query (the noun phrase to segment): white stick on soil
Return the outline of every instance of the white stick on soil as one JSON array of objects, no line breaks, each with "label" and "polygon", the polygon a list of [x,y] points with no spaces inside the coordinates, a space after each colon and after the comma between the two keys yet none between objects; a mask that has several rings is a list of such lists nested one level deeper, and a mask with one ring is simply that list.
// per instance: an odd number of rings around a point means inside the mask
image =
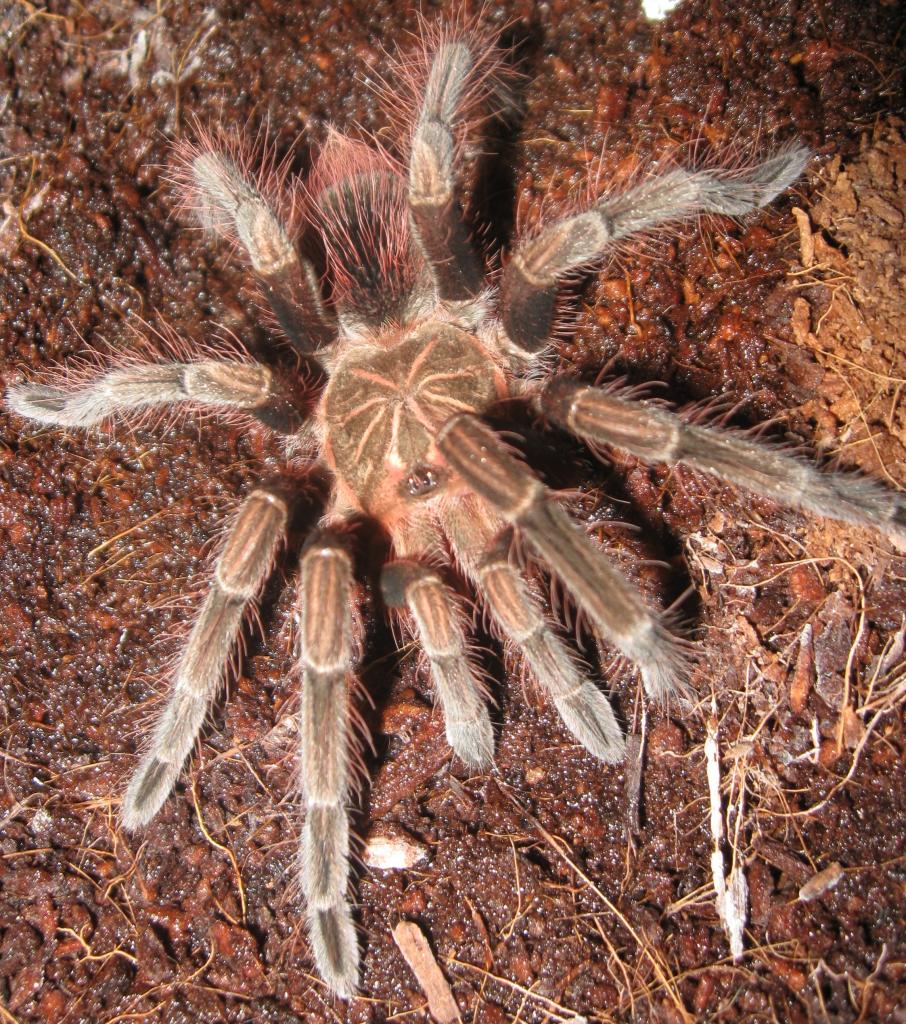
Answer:
[{"label": "white stick on soil", "polygon": [[[729,941],[734,962],[740,960],[744,953],[744,930],[747,917],[748,891],[743,866],[736,854],[737,846],[735,834],[731,843],[734,852],[729,878],[726,877],[723,848],[725,833],[720,792],[720,771],[716,708],[712,702],[712,713],[707,726],[707,734],[704,745],[710,809],[710,828],[712,837],[711,870],[715,893],[716,908]],[[743,788],[740,793],[736,817],[737,832],[742,819]]]}]

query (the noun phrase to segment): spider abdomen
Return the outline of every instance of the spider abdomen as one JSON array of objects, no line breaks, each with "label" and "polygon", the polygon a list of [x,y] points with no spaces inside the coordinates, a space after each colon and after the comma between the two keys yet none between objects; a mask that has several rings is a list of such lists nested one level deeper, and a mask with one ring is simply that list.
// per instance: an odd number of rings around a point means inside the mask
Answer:
[{"label": "spider abdomen", "polygon": [[406,502],[431,496],[447,477],[444,462],[436,447],[435,436],[444,423],[459,412],[481,413],[507,392],[502,372],[475,336],[444,322],[427,322],[389,348],[358,344],[339,362],[324,393],[321,406],[325,456],[332,465],[348,498],[364,511],[387,521]]}]

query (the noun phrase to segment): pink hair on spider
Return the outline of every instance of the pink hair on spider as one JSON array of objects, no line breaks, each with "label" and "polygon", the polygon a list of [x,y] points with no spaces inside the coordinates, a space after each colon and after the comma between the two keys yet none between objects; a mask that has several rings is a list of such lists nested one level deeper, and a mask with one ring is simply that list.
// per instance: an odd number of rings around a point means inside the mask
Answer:
[{"label": "pink hair on spider", "polygon": [[299,234],[305,220],[300,188],[291,173],[292,151],[279,159],[275,142],[268,141],[266,125],[252,138],[219,126],[205,126],[196,120],[192,124],[193,136],[180,139],[173,146],[171,162],[164,177],[174,197],[176,212],[194,221],[206,231],[219,237],[235,248],[243,248],[236,228],[235,212],[241,204],[250,200],[263,202],[288,238],[293,239]]},{"label": "pink hair on spider", "polygon": [[451,119],[457,151],[455,161],[460,162],[465,141],[474,135],[488,119],[498,116],[512,105],[512,85],[519,76],[509,62],[507,51],[499,46],[500,28],[482,25],[483,8],[474,14],[461,7],[447,22],[429,21],[419,13],[417,31],[412,34],[413,44],[407,52],[388,55],[389,66],[386,75],[378,76],[378,97],[390,120],[401,150],[407,153],[413,128],[418,120],[436,56],[459,45],[468,52],[467,70]]},{"label": "pink hair on spider", "polygon": [[376,278],[389,283],[393,292],[408,291],[417,271],[411,248],[405,180],[397,163],[386,150],[331,129],[326,142],[319,154],[305,187],[313,219],[321,235],[333,281],[335,298],[341,303],[348,301],[356,305],[367,286],[362,280],[372,269]]}]

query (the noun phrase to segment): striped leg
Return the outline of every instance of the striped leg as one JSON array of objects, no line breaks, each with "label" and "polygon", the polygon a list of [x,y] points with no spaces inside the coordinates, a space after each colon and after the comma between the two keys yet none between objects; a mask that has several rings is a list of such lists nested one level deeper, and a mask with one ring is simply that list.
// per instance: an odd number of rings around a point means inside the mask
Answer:
[{"label": "striped leg", "polygon": [[450,465],[470,488],[510,524],[519,529],[540,558],[556,574],[602,636],[639,667],[648,695],[663,699],[680,689],[684,660],[682,644],[670,634],[657,615],[648,610],[635,588],[631,586],[606,558],[573,524],[566,513],[529,469],[505,451],[502,440],[472,415],[459,415],[448,422],[438,436],[438,446]]},{"label": "striped leg", "polygon": [[493,761],[493,732],[485,700],[484,688],[477,678],[468,656],[464,624],[453,595],[433,569],[412,560],[398,560],[385,566],[381,578],[382,590],[387,606],[407,609],[412,617],[421,647],[426,653],[437,698],[443,710],[447,739],[456,754],[472,768],[486,768]]},{"label": "striped leg", "polygon": [[20,385],[9,389],[6,398],[7,405],[16,414],[41,423],[84,428],[93,426],[113,417],[160,406],[185,403],[246,412],[270,428],[283,433],[292,433],[301,425],[302,417],[269,368],[260,364],[253,364],[205,360],[191,363],[176,362],[138,365],[109,371],[89,382],[60,388],[31,384]]},{"label": "striped leg", "polygon": [[284,196],[282,171],[264,172],[257,180],[246,171],[246,156],[238,146],[204,132],[198,145],[186,144],[178,148],[176,184],[186,195],[185,204],[193,209],[204,228],[243,249],[277,320],[291,343],[300,353],[309,353],[334,339],[336,328],[324,305],[315,269],[310,262],[300,256],[290,235],[292,215],[284,217],[282,207],[290,205]]},{"label": "striped leg", "polygon": [[501,314],[506,335],[515,347],[527,353],[537,352],[550,342],[559,283],[570,274],[597,262],[623,238],[667,224],[705,214],[743,215],[764,206],[800,176],[811,154],[799,146],[783,150],[761,163],[734,171],[709,170],[693,171],[680,168],[660,175],[653,174],[622,194],[604,196],[585,211],[553,223],[535,236],[520,243],[505,269],[501,284]]},{"label": "striped leg", "polygon": [[301,627],[300,658],[303,680],[301,711],[301,786],[307,808],[300,855],[302,886],[306,898],[309,936],[318,970],[331,989],[343,997],[353,996],[358,984],[358,945],[347,892],[349,881],[349,847],[348,800],[350,773],[348,678],[356,662],[353,623],[353,580],[350,556],[335,537],[323,532],[310,541],[302,554],[298,612]]},{"label": "striped leg", "polygon": [[746,438],[717,428],[689,424],[668,410],[629,401],[596,388],[561,379],[552,383],[541,395],[540,407],[554,422],[591,444],[607,444],[627,451],[649,462],[682,462],[788,506],[875,529],[902,543],[906,543],[906,507],[903,497],[868,478],[823,471],[805,461]]},{"label": "striped leg", "polygon": [[545,616],[539,601],[526,581],[495,543],[498,534],[506,524],[476,497],[468,497],[447,506],[444,515],[444,527],[458,560],[473,581],[484,601],[495,625],[523,656],[532,673],[558,711],[568,729],[591,754],[607,762],[621,761],[626,750],[622,732],[608,700],[585,675],[574,657]]},{"label": "striped leg", "polygon": [[441,42],[434,56],[425,89],[423,104],[412,138],[409,171],[409,203],[414,233],[430,268],[439,297],[446,301],[465,301],[476,297],[482,289],[482,270],[469,239],[456,191],[454,126],[461,106],[478,72],[476,59],[465,39],[449,39]]},{"label": "striped leg", "polygon": [[417,635],[420,648],[427,656],[436,697],[443,711],[448,742],[456,754],[472,768],[488,767],[493,760],[493,732],[486,704],[486,693],[469,656],[465,624],[457,599],[434,569],[425,563],[438,556],[444,549],[444,542],[433,513],[415,511],[394,531],[395,550],[403,557],[384,566],[381,578],[382,593],[388,607],[408,611],[410,618],[410,626]]},{"label": "striped leg", "polygon": [[288,509],[282,498],[267,490],[257,490],[248,497],[240,510],[215,569],[212,587],[195,622],[179,664],[170,699],[154,730],[151,741],[124,795],[121,816],[124,826],[131,830],[147,824],[155,815],[171,791],[223,681],[229,658],[238,638],[244,616],[270,572],[276,548],[284,534]]}]

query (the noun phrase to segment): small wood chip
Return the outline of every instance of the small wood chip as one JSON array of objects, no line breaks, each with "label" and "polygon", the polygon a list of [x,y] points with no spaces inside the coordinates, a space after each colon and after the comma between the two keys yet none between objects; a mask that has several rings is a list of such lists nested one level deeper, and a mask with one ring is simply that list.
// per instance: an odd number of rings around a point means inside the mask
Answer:
[{"label": "small wood chip", "polygon": [[806,706],[815,671],[813,641],[813,628],[811,623],[807,623],[800,634],[800,643],[797,661],[790,689],[790,706],[795,715],[801,714]]},{"label": "small wood chip", "polygon": [[814,344],[814,336],[811,332],[811,307],[805,299],[798,297],[793,302],[792,314],[790,322],[794,340],[800,346],[809,347]]},{"label": "small wood chip", "polygon": [[426,860],[428,856],[427,848],[421,843],[401,830],[373,832],[367,837],[363,853],[363,860],[368,867],[380,870],[407,870]]},{"label": "small wood chip", "polygon": [[784,872],[794,883],[805,884],[810,875],[810,870],[809,866],[785,848],[781,843],[762,837],[756,841],[756,851],[761,860]]},{"label": "small wood chip", "polygon": [[449,986],[440,969],[424,934],[418,925],[412,922],[400,921],[392,931],[393,938],[427,998],[429,1011],[433,1019],[439,1024],[453,1024],[461,1021],[459,1010]]},{"label": "small wood chip", "polygon": [[834,862],[811,878],[799,889],[798,897],[800,901],[808,902],[817,898],[837,885],[844,875],[844,870],[838,862]]},{"label": "small wood chip", "polygon": [[643,757],[643,737],[639,734],[631,734],[627,737],[626,746],[626,761],[627,767],[625,775],[624,792],[625,821],[627,830],[630,835],[638,835],[641,829],[640,816]]},{"label": "small wood chip", "polygon": [[800,259],[804,268],[809,269],[814,264],[815,248],[814,239],[808,214],[800,208],[794,207],[791,212],[796,220],[799,234],[800,250]]}]

